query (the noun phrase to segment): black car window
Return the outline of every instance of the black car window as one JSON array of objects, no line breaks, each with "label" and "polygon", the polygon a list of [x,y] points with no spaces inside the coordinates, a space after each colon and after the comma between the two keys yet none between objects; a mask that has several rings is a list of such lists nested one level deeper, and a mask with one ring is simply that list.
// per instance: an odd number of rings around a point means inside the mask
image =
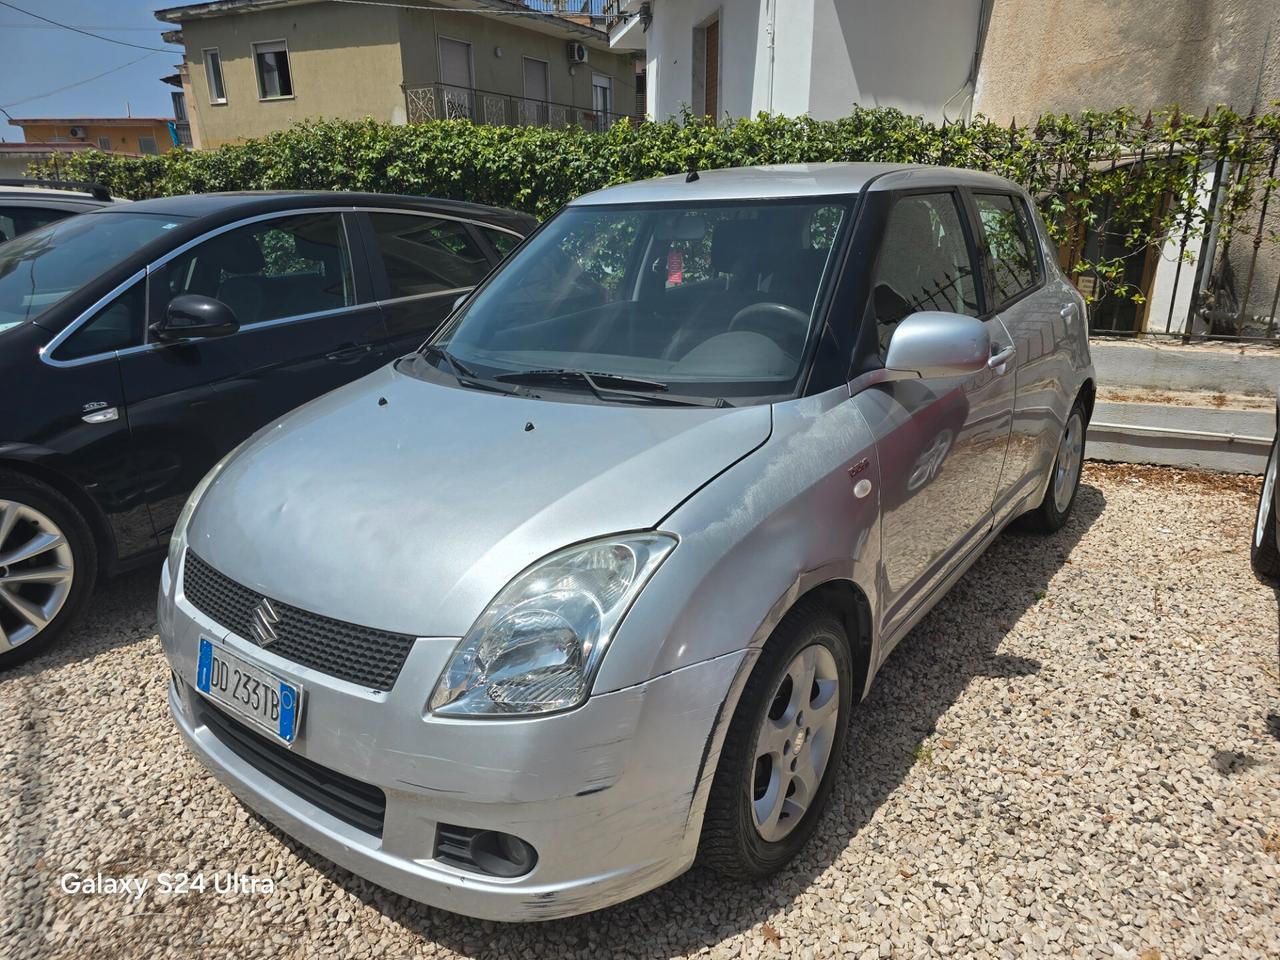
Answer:
[{"label": "black car window", "polygon": [[387,213],[371,213],[370,219],[386,273],[390,298],[413,296],[474,286],[488,273],[491,263],[462,222],[424,216]]},{"label": "black car window", "polygon": [[350,306],[356,303],[351,261],[340,213],[324,213],[281,217],[252,223],[215,236],[170,261],[165,267],[165,280],[170,297],[191,293],[211,297],[230,306],[241,326]]},{"label": "black car window", "polygon": [[70,211],[54,209],[25,207],[0,207],[0,243],[45,225],[65,218],[71,215]]},{"label": "black car window", "polygon": [[995,303],[1002,305],[1040,282],[1042,270],[1035,235],[1024,203],[1008,195],[992,194],[975,194],[975,200],[987,245],[991,257]]},{"label": "black car window", "polygon": [[882,354],[898,323],[912,313],[923,311],[944,311],[977,317],[978,309],[973,267],[956,200],[951,193],[903,196],[897,199],[890,211],[877,261],[873,286],[873,302]]},{"label": "black car window", "polygon": [[62,361],[100,355],[142,344],[145,315],[145,282],[139,280],[96,313],[76,330],[53,354],[54,359]]},{"label": "black car window", "polygon": [[479,227],[481,231],[497,251],[500,257],[504,258],[521,243],[521,238],[506,232],[487,227]]}]

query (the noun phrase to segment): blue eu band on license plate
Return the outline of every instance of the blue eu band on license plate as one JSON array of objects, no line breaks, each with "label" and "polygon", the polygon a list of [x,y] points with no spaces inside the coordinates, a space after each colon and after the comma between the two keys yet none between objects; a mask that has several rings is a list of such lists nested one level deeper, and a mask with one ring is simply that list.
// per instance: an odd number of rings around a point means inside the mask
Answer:
[{"label": "blue eu band on license plate", "polygon": [[301,688],[283,680],[269,671],[202,637],[199,646],[196,683],[197,689],[238,718],[258,727],[284,743],[292,743],[295,739],[301,707]]}]

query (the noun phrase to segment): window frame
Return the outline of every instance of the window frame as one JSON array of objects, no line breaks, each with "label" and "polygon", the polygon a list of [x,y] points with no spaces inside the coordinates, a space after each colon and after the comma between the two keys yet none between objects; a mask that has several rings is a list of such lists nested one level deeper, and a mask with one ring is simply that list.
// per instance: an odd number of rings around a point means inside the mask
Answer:
[{"label": "window frame", "polygon": [[[291,56],[288,46],[287,39],[282,37],[278,39],[255,41],[251,41],[251,51],[257,86],[259,102],[271,102],[295,99],[295,87]],[[265,95],[265,87],[259,59],[260,47],[276,45],[280,44],[281,50],[274,49],[262,52],[271,53],[284,52],[289,84],[289,94]]]},{"label": "window frame", "polygon": [[878,323],[874,309],[874,286],[884,248],[884,242],[890,213],[895,205],[904,197],[948,195],[952,197],[970,261],[977,307],[976,319],[985,322],[995,313],[989,307],[986,285],[985,250],[980,246],[973,218],[974,207],[966,189],[953,184],[878,191],[872,193],[884,203],[875,239],[875,253],[867,274],[867,295],[863,316],[873,331],[872,340],[876,345],[873,351],[883,365],[878,342]]},{"label": "window frame", "polygon": [[[169,344],[150,339],[149,328],[159,304],[151,285],[159,282],[160,269],[195,246],[225,232],[261,221],[308,214],[332,214],[341,216],[345,240],[348,247],[355,284],[356,302],[348,306],[244,324],[235,336],[262,328],[366,309],[376,304],[365,242],[358,225],[352,223],[353,208],[346,206],[323,206],[288,209],[248,216],[200,233],[151,261],[84,309],[40,350],[42,361],[54,367],[74,367],[143,351],[165,348]],[[71,360],[59,360],[55,355],[58,347],[102,308],[136,281],[145,277],[147,284],[147,317],[143,344],[132,347]]]},{"label": "window frame", "polygon": [[[138,152],[143,155],[154,156],[160,154],[158,137],[152,136],[141,136],[138,140]],[[147,150],[144,145],[144,141],[150,141],[151,150]]]},{"label": "window frame", "polygon": [[[478,288],[492,273],[494,267],[505,260],[484,234],[484,228],[511,235],[520,246],[527,238],[517,232],[494,224],[456,215],[424,209],[409,209],[390,207],[359,206],[352,209],[357,218],[357,227],[362,237],[375,301],[381,306],[413,302],[427,298],[461,294]],[[469,235],[490,261],[490,269],[482,279],[472,286],[427,292],[398,297],[390,297],[390,286],[370,214],[398,214],[453,221],[463,224]]]},{"label": "window frame", "polygon": [[[148,311],[143,348],[163,347],[167,342],[154,340],[150,337],[150,325],[157,320],[161,302],[166,306],[171,298],[160,287],[164,279],[161,267],[199,245],[229,231],[271,220],[299,216],[332,215],[340,220],[342,239],[346,246],[351,268],[355,303],[316,311],[311,311],[241,324],[234,337],[270,327],[336,315],[369,307],[373,302],[368,282],[367,263],[359,236],[350,223],[350,208],[312,208],[278,211],[239,220],[197,237],[148,265]],[[152,304],[156,306],[157,316],[152,314]]]},{"label": "window frame", "polygon": [[[210,105],[226,105],[228,100],[225,82],[225,77],[222,67],[220,48],[215,46],[201,49],[202,66],[204,71],[206,86],[208,90]],[[221,92],[221,97],[215,97],[214,85],[209,80],[215,71]],[[216,59],[216,70],[211,72],[209,56],[211,52]]]},{"label": "window frame", "polygon": [[[1045,249],[1034,212],[1030,204],[1024,196],[1008,190],[969,187],[964,190],[973,232],[978,243],[982,260],[984,300],[987,304],[987,312],[981,316],[984,320],[999,314],[1044,288],[1048,278]],[[995,260],[991,253],[978,205],[978,196],[1008,197],[1015,207],[1021,204],[1030,232],[1030,238],[1035,247],[1033,258],[1037,266],[1037,276],[1034,282],[1013,296],[998,302],[995,281]]]}]

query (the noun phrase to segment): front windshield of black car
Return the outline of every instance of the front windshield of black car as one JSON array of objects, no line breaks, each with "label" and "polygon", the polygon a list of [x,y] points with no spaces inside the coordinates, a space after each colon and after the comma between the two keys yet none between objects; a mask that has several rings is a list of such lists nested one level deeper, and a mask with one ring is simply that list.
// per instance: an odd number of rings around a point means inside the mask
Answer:
[{"label": "front windshield of black car", "polygon": [[0,332],[38,316],[66,296],[160,235],[184,222],[187,218],[128,212],[103,212],[70,217],[39,228],[0,245]]},{"label": "front windshield of black car", "polygon": [[[848,213],[844,202],[824,200],[569,207],[547,224],[481,289],[435,342],[477,379],[531,380],[550,371],[587,371],[594,386],[638,389],[669,394],[719,398],[738,404],[792,393],[799,377],[831,258]],[[437,366],[447,367],[438,350],[427,352]]]}]

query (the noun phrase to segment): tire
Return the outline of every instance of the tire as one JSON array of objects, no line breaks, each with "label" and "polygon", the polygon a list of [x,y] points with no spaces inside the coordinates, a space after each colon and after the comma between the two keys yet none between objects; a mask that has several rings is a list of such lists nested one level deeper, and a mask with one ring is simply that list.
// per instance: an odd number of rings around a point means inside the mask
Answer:
[{"label": "tire", "polygon": [[0,562],[0,591],[0,670],[9,669],[46,650],[80,615],[91,594],[97,575],[97,551],[92,533],[84,518],[64,496],[48,485],[18,472],[0,470]]},{"label": "tire", "polygon": [[1253,569],[1259,577],[1272,582],[1280,581],[1280,549],[1277,544],[1277,473],[1280,468],[1280,432],[1273,443],[1265,472],[1256,515],[1254,532],[1251,542],[1250,558]]},{"label": "tire", "polygon": [[[699,861],[730,878],[764,878],[777,872],[793,858],[813,834],[828,799],[843,752],[853,700],[853,673],[849,643],[841,619],[814,600],[798,603],[774,631],[745,686],[729,728],[708,799],[699,846]],[[802,744],[780,763],[777,756],[757,757],[763,738],[775,743],[788,736],[806,730]],[[793,677],[802,676],[806,656],[811,658],[817,674],[808,694],[800,695]],[[757,826],[757,810],[782,810],[777,818],[765,817],[765,826]],[[798,661],[803,666],[800,673],[792,672]],[[784,746],[789,750],[795,739],[787,739]],[[834,716],[824,708],[834,705]],[[797,797],[806,799],[801,810]],[[807,784],[803,770],[811,772]],[[835,690],[826,685],[835,680]]]},{"label": "tire", "polygon": [[1084,458],[1087,418],[1083,402],[1077,399],[1069,414],[1050,475],[1045,495],[1038,507],[1021,517],[1020,524],[1024,529],[1043,534],[1050,534],[1062,528],[1069,517],[1077,496]]}]

